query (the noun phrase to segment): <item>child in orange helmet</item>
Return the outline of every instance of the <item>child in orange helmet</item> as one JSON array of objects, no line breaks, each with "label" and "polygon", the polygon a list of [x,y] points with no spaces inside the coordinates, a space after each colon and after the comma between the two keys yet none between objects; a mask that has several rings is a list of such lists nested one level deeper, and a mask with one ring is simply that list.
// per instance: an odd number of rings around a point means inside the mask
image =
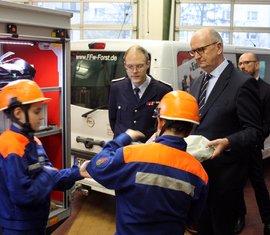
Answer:
[{"label": "child in orange helmet", "polygon": [[138,140],[144,136],[141,132],[129,129],[115,138],[115,139],[105,144],[103,150],[94,157],[86,168],[92,178],[106,187],[115,190],[116,200],[116,235],[135,235],[139,234],[156,235],[168,234],[183,235],[187,229],[191,235],[196,233],[196,226],[201,212],[205,205],[208,189],[208,176],[200,163],[193,156],[186,152],[187,145],[184,139],[189,135],[194,124],[199,124],[199,110],[195,98],[186,92],[182,91],[173,91],[166,94],[161,100],[156,111],[156,116],[158,120],[158,124],[157,129],[158,135],[154,143],[129,145],[133,141]]},{"label": "child in orange helmet", "polygon": [[85,172],[85,164],[80,167],[74,166],[70,168],[59,170],[53,168],[39,139],[34,136],[34,132],[38,130],[43,118],[42,105],[51,99],[45,97],[38,86],[34,81],[22,79],[11,82],[0,91],[0,111],[3,111],[11,121],[11,127],[0,135],[0,223],[3,235],[44,235],[45,233],[50,207],[50,193],[54,190],[66,190],[72,187],[74,182],[90,175]]}]

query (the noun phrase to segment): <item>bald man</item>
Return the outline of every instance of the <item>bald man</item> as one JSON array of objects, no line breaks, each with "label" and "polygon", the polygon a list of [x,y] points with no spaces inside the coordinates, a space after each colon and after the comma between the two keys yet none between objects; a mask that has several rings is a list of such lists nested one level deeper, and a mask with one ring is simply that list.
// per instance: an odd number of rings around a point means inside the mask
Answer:
[{"label": "bald man", "polygon": [[[255,151],[251,152],[249,159],[249,178],[254,189],[257,203],[262,221],[265,224],[264,229],[264,235],[270,235],[270,204],[269,193],[264,179],[263,164],[262,154],[261,150],[264,146],[262,141],[260,148],[255,149]],[[262,109],[263,141],[269,136],[270,130],[270,85],[259,77],[259,71],[260,65],[259,60],[256,54],[249,52],[243,54],[240,56],[238,65],[240,70],[250,75],[257,80],[259,87],[259,94],[260,96]],[[235,234],[240,234],[245,224],[245,220],[246,208],[244,198],[244,193],[242,193],[241,198],[238,218],[236,222],[235,230]]]},{"label": "bald man", "polygon": [[[197,63],[205,72],[192,83],[190,93],[196,98],[201,108],[200,125],[194,128],[193,134],[202,135],[210,140],[209,145],[215,148],[212,159],[207,160],[202,163],[209,177],[209,195],[199,228],[199,235],[233,235],[238,205],[238,200],[245,185],[248,171],[248,156],[250,148],[255,148],[261,141],[262,136],[260,110],[259,107],[260,101],[258,93],[258,87],[255,80],[249,75],[240,71],[229,61],[225,58],[223,50],[223,41],[219,33],[212,28],[202,28],[195,32],[192,36],[190,43],[190,55],[193,56]],[[205,80],[209,81],[205,92],[206,83]],[[200,105],[201,101],[205,105]]]}]

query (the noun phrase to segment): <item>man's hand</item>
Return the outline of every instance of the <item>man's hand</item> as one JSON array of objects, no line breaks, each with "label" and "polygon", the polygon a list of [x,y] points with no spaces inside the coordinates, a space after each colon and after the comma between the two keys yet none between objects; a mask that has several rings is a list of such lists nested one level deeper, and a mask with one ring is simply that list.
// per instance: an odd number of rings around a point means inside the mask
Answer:
[{"label": "man's hand", "polygon": [[145,135],[141,132],[136,130],[128,129],[125,133],[129,135],[131,137],[132,141],[137,141],[137,140],[145,138]]},{"label": "man's hand", "polygon": [[230,148],[230,143],[228,139],[226,138],[221,138],[223,139],[218,139],[211,141],[207,144],[207,147],[211,147],[214,148],[214,151],[211,158],[212,159],[218,156],[225,150]]},{"label": "man's hand", "polygon": [[193,228],[193,226],[188,226],[185,230],[185,231],[184,235],[194,235],[198,234],[198,233],[197,229]]},{"label": "man's hand", "polygon": [[187,230],[186,229],[184,235],[193,235]]},{"label": "man's hand", "polygon": [[87,171],[86,168],[90,161],[84,161],[82,165],[80,167],[80,175],[85,178],[91,178],[91,177]]}]

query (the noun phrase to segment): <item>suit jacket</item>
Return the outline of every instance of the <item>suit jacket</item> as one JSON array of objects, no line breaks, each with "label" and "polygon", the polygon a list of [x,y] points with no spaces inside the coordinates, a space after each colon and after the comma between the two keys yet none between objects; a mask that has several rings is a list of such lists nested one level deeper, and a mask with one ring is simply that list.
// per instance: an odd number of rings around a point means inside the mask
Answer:
[{"label": "suit jacket", "polygon": [[146,137],[143,141],[144,142],[148,139],[155,133],[156,129],[156,118],[153,118],[154,113],[154,109],[157,107],[158,103],[164,95],[172,90],[171,86],[160,81],[156,80],[152,77],[150,82],[139,102],[137,100],[134,94],[132,87],[131,80],[127,77],[120,80],[113,82],[111,86],[109,102],[109,115],[110,125],[114,133],[114,137],[115,137],[124,132],[129,128],[140,131],[144,133]]},{"label": "suit jacket", "polygon": [[264,140],[269,136],[270,132],[270,84],[259,78],[258,82],[259,88],[259,93],[262,105],[262,120],[263,136],[263,140]]},{"label": "suit jacket", "polygon": [[[219,190],[229,190],[243,186],[245,182],[247,174],[248,152],[248,148],[255,148],[259,145],[262,138],[260,107],[260,102],[257,81],[253,78],[243,73],[234,67],[230,60],[229,63],[218,79],[205,104],[201,113],[201,117],[200,124],[193,129],[193,134],[203,135],[210,140],[221,138],[228,138],[230,142],[231,146],[230,150],[225,151],[219,156],[211,160],[207,160],[203,164],[209,176],[210,189]],[[203,76],[193,82],[190,93],[197,99],[198,99]]]}]

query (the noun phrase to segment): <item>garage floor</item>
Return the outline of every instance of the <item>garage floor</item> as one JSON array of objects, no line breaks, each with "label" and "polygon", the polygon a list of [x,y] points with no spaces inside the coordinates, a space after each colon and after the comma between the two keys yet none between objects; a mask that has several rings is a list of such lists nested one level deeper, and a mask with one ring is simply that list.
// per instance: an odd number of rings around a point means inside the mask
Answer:
[{"label": "garage floor", "polygon": [[[72,211],[72,215],[56,230],[51,235],[113,235],[115,230],[115,204],[114,197],[112,196],[90,190],[88,196],[84,196],[78,192],[74,195],[72,203],[73,208]],[[253,190],[251,186],[248,181],[245,190],[245,198],[247,206],[248,212],[246,219],[246,225],[241,235],[258,235],[263,234],[263,225],[261,221],[256,203],[254,194]],[[270,190],[270,158],[265,160],[264,161],[266,182],[269,190]]]},{"label": "garage floor", "polygon": [[77,191],[72,202],[72,213],[70,217],[56,230],[51,235],[113,235],[115,231],[115,200],[113,196],[98,192],[89,190],[88,196],[84,196]]}]

